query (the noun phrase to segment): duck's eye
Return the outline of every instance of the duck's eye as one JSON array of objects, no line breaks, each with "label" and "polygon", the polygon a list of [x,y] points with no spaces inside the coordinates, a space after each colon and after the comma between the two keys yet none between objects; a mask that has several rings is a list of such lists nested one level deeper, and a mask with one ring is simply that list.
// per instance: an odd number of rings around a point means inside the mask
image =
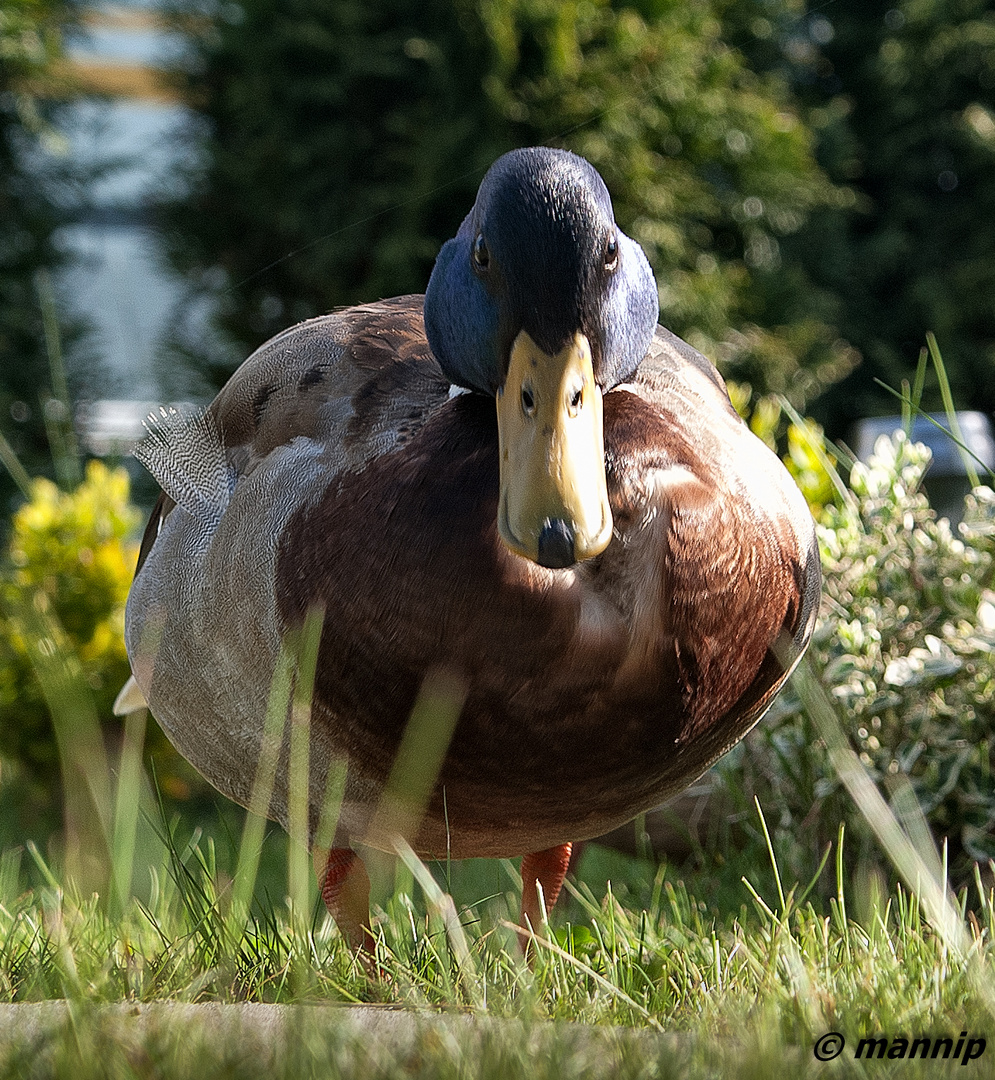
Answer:
[{"label": "duck's eye", "polygon": [[606,246],[604,260],[604,267],[606,271],[611,272],[615,271],[618,265],[618,243],[616,235],[612,235],[609,240]]},{"label": "duck's eye", "polygon": [[532,416],[535,411],[535,404],[533,392],[528,386],[523,386],[521,390],[521,402],[523,411],[526,416]]},{"label": "duck's eye", "polygon": [[489,253],[482,234],[478,234],[474,242],[472,255],[475,268],[479,271],[486,271],[489,266]]},{"label": "duck's eye", "polygon": [[569,401],[569,412],[571,416],[576,416],[579,412],[583,403],[583,389],[582,387],[575,390]]}]

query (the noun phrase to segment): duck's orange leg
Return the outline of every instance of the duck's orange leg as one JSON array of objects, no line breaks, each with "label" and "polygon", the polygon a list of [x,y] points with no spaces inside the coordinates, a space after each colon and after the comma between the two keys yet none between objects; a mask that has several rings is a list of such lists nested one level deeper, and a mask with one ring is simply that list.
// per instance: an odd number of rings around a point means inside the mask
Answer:
[{"label": "duck's orange leg", "polygon": [[[546,911],[550,911],[555,904],[559,894],[569,865],[572,847],[570,842],[555,847],[526,855],[522,858],[521,873],[523,885],[520,924],[523,928],[531,927],[536,933],[540,933]],[[528,941],[526,936],[520,935],[524,949]],[[542,888],[542,902],[540,898],[537,884]]]},{"label": "duck's orange leg", "polygon": [[366,869],[361,859],[352,849],[332,849],[328,851],[318,850],[314,852],[315,867],[321,888],[322,898],[339,929],[354,951],[374,952],[374,941],[370,928],[369,902],[370,882]]}]

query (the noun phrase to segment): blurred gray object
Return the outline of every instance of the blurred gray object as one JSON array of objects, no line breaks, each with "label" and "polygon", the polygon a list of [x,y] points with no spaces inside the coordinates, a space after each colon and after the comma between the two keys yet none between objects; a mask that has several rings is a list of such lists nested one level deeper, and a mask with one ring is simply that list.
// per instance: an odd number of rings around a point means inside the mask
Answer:
[{"label": "blurred gray object", "polygon": [[[911,440],[927,445],[932,452],[932,460],[925,478],[924,486],[931,505],[940,516],[946,517],[955,525],[963,517],[963,501],[970,488],[961,450],[948,433],[949,422],[945,413],[928,414],[943,430],[939,429],[924,416],[917,416],[912,423]],[[995,469],[995,441],[989,419],[984,413],[973,411],[955,413],[964,443],[975,456],[971,460],[982,483],[991,483],[984,468]],[[875,442],[882,435],[889,435],[903,427],[901,415],[863,419],[855,425],[853,447],[858,458],[866,462],[872,454]]]},{"label": "blurred gray object", "polygon": [[[138,441],[145,435],[144,421],[149,414],[158,411],[160,404],[154,401],[104,399],[79,402],[76,411],[76,427],[85,452],[101,457],[123,457],[129,455]],[[180,401],[170,406],[182,412],[194,409],[193,405]]]}]

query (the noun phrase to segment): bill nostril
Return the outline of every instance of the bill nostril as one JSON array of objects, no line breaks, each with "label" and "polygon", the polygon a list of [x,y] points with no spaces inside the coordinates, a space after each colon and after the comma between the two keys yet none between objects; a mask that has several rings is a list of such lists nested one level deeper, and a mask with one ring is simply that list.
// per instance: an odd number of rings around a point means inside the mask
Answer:
[{"label": "bill nostril", "polygon": [[539,534],[537,546],[537,563],[547,568],[565,568],[571,566],[576,562],[575,551],[575,537],[573,529],[563,520],[547,520]]}]

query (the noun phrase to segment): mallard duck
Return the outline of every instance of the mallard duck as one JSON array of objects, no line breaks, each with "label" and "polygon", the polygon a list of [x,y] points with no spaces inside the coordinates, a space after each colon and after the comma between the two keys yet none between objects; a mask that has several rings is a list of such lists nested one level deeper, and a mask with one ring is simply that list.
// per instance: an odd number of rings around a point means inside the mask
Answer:
[{"label": "mallard duck", "polygon": [[[617,227],[606,185],[590,163],[568,152],[534,147],[508,153],[491,166],[456,237],[442,246],[426,292],[348,308],[295,325],[263,345],[241,366],[202,416],[161,412],[137,451],[164,491],[148,525],[127,607],[126,638],[135,682],[121,708],[143,698],[180,752],[222,793],[248,806],[260,759],[264,719],[281,644],[317,609],[323,613],[310,719],[309,843],[314,847],[330,768],[345,768],[344,795],[334,836],[314,854],[324,899],[343,932],[356,947],[369,938],[368,881],[361,855],[393,843],[381,805],[413,707],[426,680],[451,687],[456,703],[418,813],[405,819],[404,838],[421,857],[522,857],[522,921],[536,927],[560,890],[573,842],[603,834],[682,790],[759,721],[810,638],[821,586],[811,513],[782,464],[741,422],[712,363],[658,323],[658,289],[643,250]],[[284,744],[269,813],[287,828],[291,778]]]}]

